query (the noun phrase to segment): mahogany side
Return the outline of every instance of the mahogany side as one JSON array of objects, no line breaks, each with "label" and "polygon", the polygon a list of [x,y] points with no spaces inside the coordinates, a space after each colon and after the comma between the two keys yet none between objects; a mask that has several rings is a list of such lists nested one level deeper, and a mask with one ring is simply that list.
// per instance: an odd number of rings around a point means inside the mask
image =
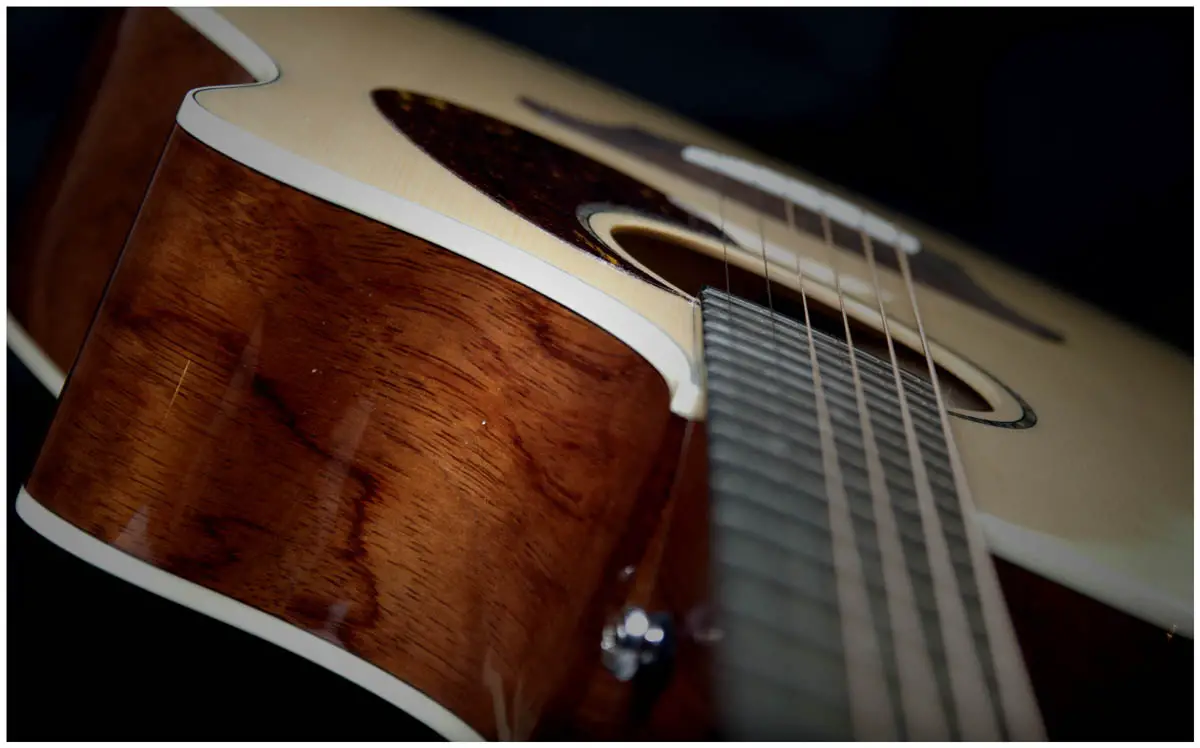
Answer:
[{"label": "mahogany side", "polygon": [[[287,620],[397,675],[457,713],[487,737],[561,736],[702,737],[713,733],[706,644],[683,632],[675,676],[652,701],[611,680],[595,656],[602,616],[630,600],[673,612],[694,633],[702,627],[707,526],[703,430],[668,415],[666,386],[643,359],[596,327],[524,287],[427,243],[281,186],[177,134],[172,140],[118,272],[70,380],[29,488],[34,498],[76,526],[130,554]],[[1055,739],[1148,736],[1178,738],[1189,734],[1191,640],[1164,632],[998,560],[1000,578],[1050,734]],[[496,718],[494,690],[508,716]]]},{"label": "mahogany side", "polygon": [[667,667],[628,683],[619,683],[604,667],[596,656],[597,639],[573,658],[572,675],[557,697],[554,707],[539,726],[534,738],[554,740],[699,740],[719,738],[713,706],[710,659],[715,627],[707,606],[710,597],[708,567],[709,537],[707,434],[704,422],[687,423],[678,459],[678,468],[665,505],[654,520],[652,536],[638,559],[621,570],[619,587],[609,598],[618,604],[610,606],[613,612],[627,605],[669,614],[674,622],[674,651]]},{"label": "mahogany side", "polygon": [[142,201],[159,158],[173,128],[177,110],[187,91],[202,86],[252,82],[252,78],[240,65],[166,8],[134,8],[111,11],[85,64],[77,89],[28,199],[8,256],[9,311],[64,373],[74,361]]},{"label": "mahogany side", "polygon": [[445,706],[486,737],[528,737],[585,652],[595,656],[604,613],[622,600],[618,571],[642,558],[674,482],[685,422],[669,413],[667,386],[654,369],[626,345],[563,307],[469,260],[271,181],[177,132],[170,142],[124,253],[69,380],[27,490],[38,502],[84,531],[135,557],[283,619],[392,673]]}]

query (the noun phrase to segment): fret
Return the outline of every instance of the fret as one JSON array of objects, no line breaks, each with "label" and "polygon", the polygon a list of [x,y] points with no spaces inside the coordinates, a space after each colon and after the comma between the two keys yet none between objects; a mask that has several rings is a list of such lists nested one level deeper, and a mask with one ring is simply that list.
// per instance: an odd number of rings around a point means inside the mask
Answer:
[{"label": "fret", "polygon": [[[889,502],[921,638],[895,642],[890,615],[856,386],[845,342],[813,330],[811,355],[807,327],[709,288],[701,295],[708,396],[713,579],[721,625],[735,629],[753,619],[758,629],[777,631],[777,647],[730,646],[742,636],[725,640],[714,662],[726,685],[742,693],[757,687],[746,680],[750,671],[770,672],[779,686],[804,691],[792,669],[814,668],[845,649],[838,590],[834,543],[852,542],[862,591],[878,647],[877,656],[897,725],[903,725],[895,647],[923,646],[933,667],[934,685],[954,739],[962,737],[952,694],[938,602],[926,546],[927,538],[891,364],[859,351],[855,359]],[[931,384],[903,371],[901,379],[953,579],[966,616],[964,634],[981,664],[983,686],[1001,723],[998,691],[975,575],[942,426]],[[765,737],[764,725],[787,726],[786,735],[852,739],[850,694],[845,682],[823,686],[842,714],[833,733],[829,722],[792,708],[776,715],[766,703],[752,707],[757,723],[745,714],[725,714],[733,738]],[[846,541],[832,536],[825,471],[836,468],[846,519]],[[823,442],[812,358],[816,358],[829,431]],[[733,698],[725,706],[733,712],[752,708]],[[793,629],[804,632],[799,640],[786,634]],[[824,461],[823,443],[834,450]],[[780,670],[779,661],[794,665]]]},{"label": "fret", "polygon": [[[866,481],[866,466],[855,457],[848,455],[842,458],[845,465],[862,475],[846,475],[846,486],[855,491],[857,496],[865,496],[869,499],[863,503],[855,502],[856,514],[870,520],[869,485]],[[892,484],[896,493],[894,500],[894,508],[902,513],[907,528],[916,523],[919,527],[920,515],[915,503],[915,493],[911,477],[907,483]],[[753,472],[753,467],[726,452],[721,453],[713,452],[711,457],[728,461],[731,470]],[[775,438],[789,442],[790,449],[798,453],[811,448],[811,441],[792,437],[774,431]],[[965,549],[966,537],[960,523],[946,530],[946,535],[961,543]],[[794,484],[772,472],[761,474],[778,484],[785,490],[791,490]],[[811,460],[798,467],[806,473],[805,477],[811,480],[820,475],[817,468],[813,466]],[[751,442],[744,441],[739,437],[731,435],[731,439],[738,440],[744,448],[742,457],[748,457],[756,446]],[[961,559],[968,564],[966,553],[958,554],[952,549],[952,559],[956,561]],[[913,530],[913,537],[921,537],[920,530]],[[953,518],[957,516],[950,514],[952,507],[947,507],[947,516]]]},{"label": "fret", "polygon": [[[773,557],[783,553],[795,553],[813,565],[814,571],[827,575],[832,573],[832,565],[825,565],[821,552],[808,552],[804,549],[796,549],[797,542],[796,528],[788,527],[778,528],[771,534],[760,532],[743,520],[732,519],[727,515],[722,515],[720,519],[713,519],[722,529],[722,548],[728,548],[723,544],[731,541],[751,543],[755,548],[765,551],[760,555]],[[936,625],[936,611],[931,602],[933,591],[928,568],[920,571],[913,570],[917,598],[914,602],[919,615]],[[868,587],[871,594],[883,599],[885,592],[882,572],[868,576]],[[733,569],[746,570],[753,567],[742,560],[737,560],[732,553],[722,559]],[[804,537],[812,537],[817,534],[810,526]],[[788,588],[787,582],[779,582],[781,587]],[[881,561],[877,555],[873,560]],[[777,571],[779,566],[771,567]]]},{"label": "fret", "polygon": [[[828,536],[813,525],[788,517],[755,520],[754,511],[743,507],[736,511],[726,508],[714,512],[713,524],[736,536],[743,536],[757,541],[767,554],[778,552],[791,552],[816,568],[819,572],[831,575],[834,571],[830,556]],[[913,578],[912,580],[917,598],[915,602],[918,612],[936,626],[936,613],[932,580],[928,568],[915,567],[911,560],[906,559]],[[869,590],[880,595],[884,593],[882,571],[868,577]],[[877,566],[882,559],[877,552],[863,554]],[[977,596],[964,596],[964,600],[973,605],[979,605]],[[769,515],[771,510],[756,506]]]},{"label": "fret", "polygon": [[[755,510],[749,507],[724,505],[720,510],[714,512],[714,525],[722,529],[717,552],[726,558],[723,550],[730,537],[742,537],[777,554],[792,553],[832,574],[832,566],[827,536],[821,534],[815,526],[780,525],[778,518],[754,521],[752,516]],[[937,631],[937,613],[933,601],[933,589],[928,568],[914,570],[913,580],[916,606],[930,654],[935,662],[944,662],[944,651],[938,638],[929,634]],[[867,578],[869,591],[882,600],[884,592],[882,575],[872,575]],[[729,559],[728,568],[736,573],[745,571],[743,557],[736,561]],[[972,630],[978,647],[986,647],[986,637],[979,628]],[[771,582],[786,590],[789,586],[785,580],[771,580],[764,578],[759,582],[765,584]],[[969,605],[977,608],[980,602],[973,596],[963,596]],[[910,565],[914,556],[911,550],[907,555]]]},{"label": "fret", "polygon": [[[728,594],[732,609],[738,610],[738,615],[779,636],[788,639],[791,645],[809,650],[809,654],[817,654],[838,664],[844,655],[840,641],[836,635],[840,625],[836,599],[824,599],[799,586],[781,581],[791,576],[781,574],[776,570],[772,573],[763,573],[736,563],[729,563],[724,580],[730,587]],[[785,600],[804,612],[799,618],[800,624],[780,625],[779,606]]]},{"label": "fret", "polygon": [[[775,314],[774,323],[769,312],[737,298],[727,310],[729,321],[714,320],[714,333],[726,324],[740,326],[739,334],[751,335],[749,339],[761,343],[764,336],[769,340],[774,339],[792,343],[794,349],[804,354],[808,344],[808,328],[798,321]],[[936,410],[936,402],[931,383],[902,368],[900,374],[907,391],[911,385],[918,404]],[[814,328],[812,338],[819,353],[823,351],[834,353],[838,360],[834,362],[840,367],[849,365],[842,355],[845,348],[844,341]],[[870,357],[860,360],[860,371],[879,374],[894,388],[893,373],[890,361]],[[780,346],[781,353],[785,347]]]},{"label": "fret", "polygon": [[[755,371],[766,381],[799,387],[812,385],[806,354],[783,348],[787,341],[781,336],[774,341],[768,336],[747,334],[745,339],[730,342],[728,349],[716,355],[715,359],[750,368],[750,360],[765,368]],[[914,413],[913,423],[920,436],[946,457],[940,420],[933,411],[935,407],[932,398],[923,404],[928,408]],[[830,368],[829,380],[836,386],[830,389],[833,402],[852,411],[857,407],[854,398],[854,384],[848,371],[843,374]],[[867,379],[862,382],[864,389],[890,411],[895,412],[901,405],[890,375],[888,381]],[[732,338],[739,333],[736,327],[713,322],[714,334],[720,333]],[[905,384],[905,396],[916,407],[923,405],[913,396],[914,386]],[[804,342],[791,341],[796,345],[808,345]],[[845,356],[844,347],[841,355]]]},{"label": "fret", "polygon": [[[741,402],[739,393],[713,404],[713,408],[727,408],[726,415],[758,433],[766,432],[774,438],[783,438],[808,454],[821,448],[815,437],[803,438],[804,431],[795,426],[789,431],[779,430],[779,412],[758,407],[755,402]],[[899,508],[915,516],[919,514],[912,486],[913,477],[908,461],[906,444],[898,438],[888,444],[881,444],[881,458],[888,469],[889,488],[896,492]],[[935,488],[935,500],[951,523],[946,532],[957,539],[965,540],[965,532],[958,520],[958,508],[953,493],[953,474],[926,455],[926,469],[931,472],[930,482]],[[858,426],[856,419],[849,429],[834,433],[839,445],[849,449],[839,450],[843,460],[852,460],[851,454],[863,454],[863,444],[857,432]],[[774,390],[769,395],[779,397],[815,416],[815,408],[801,396],[783,395]],[[724,364],[737,368],[732,361],[719,357],[712,363],[719,372]],[[809,467],[812,479],[820,478],[820,468],[815,467],[816,460],[810,460]],[[865,460],[851,463],[865,473],[866,469]],[[738,411],[755,413],[753,419],[740,417]],[[745,388],[760,389],[758,383],[751,383]],[[869,487],[860,483],[857,488],[869,492]],[[720,383],[714,383],[713,387],[720,390]],[[732,402],[737,402],[737,407],[730,407]],[[752,370],[741,373],[756,373]]]},{"label": "fret", "polygon": [[[736,322],[715,320],[711,326],[714,335],[726,334],[739,353],[745,353],[776,367],[781,361],[795,364],[799,372],[808,373],[807,334],[783,326],[764,330],[751,328],[752,319],[748,318]],[[845,343],[814,330],[813,340],[823,372],[827,363],[829,374],[840,385],[853,391],[854,385],[845,355]],[[929,435],[940,435],[940,420],[936,413],[936,402],[930,383],[910,373],[901,370],[906,397],[920,409],[913,414],[921,423],[934,428]],[[867,366],[868,376],[862,382],[887,402],[899,405],[890,363]]]},{"label": "fret", "polygon": [[[724,411],[724,416],[759,434],[766,432],[774,438],[786,440],[796,453],[805,454],[820,449],[816,437],[803,438],[804,430],[793,428],[789,434],[779,427],[777,413],[759,409],[751,403],[732,409],[728,400],[719,400],[710,407]],[[913,480],[906,453],[899,452],[905,445],[895,444],[896,449],[881,448],[881,458],[884,462],[886,471],[885,479],[892,493],[895,508],[919,523],[919,511],[917,507]],[[936,474],[930,477],[935,490],[934,497],[945,524],[943,530],[947,536],[963,544],[961,549],[952,547],[952,559],[969,565],[965,555],[965,532],[958,517],[951,478],[938,478]],[[840,449],[841,458],[864,474],[866,470],[865,457],[860,462],[853,455],[862,454],[862,443],[859,437],[843,431],[836,435],[839,445],[850,449]],[[809,479],[818,480],[821,472],[812,459],[808,463]],[[847,484],[858,491],[869,492],[869,486],[850,477]],[[753,419],[739,415],[738,409],[755,411]],[[965,581],[973,588],[969,575]]]},{"label": "fret", "polygon": [[[758,667],[759,662],[774,662],[765,657],[729,663],[728,673],[717,673],[714,683],[724,696],[716,707],[727,732],[735,734],[754,734],[765,740],[795,740],[795,724],[806,725],[804,734],[813,740],[830,741],[845,735],[849,727],[850,717],[843,703],[831,704],[826,699],[810,697],[814,691],[824,695],[841,686],[838,680],[815,683],[807,687],[804,681],[799,682],[789,673],[779,675],[768,667]],[[763,648],[772,644],[768,638],[749,642],[750,647]],[[730,686],[722,682],[733,681]]]},{"label": "fret", "polygon": [[[705,362],[708,368],[718,365],[739,369],[742,375],[736,382],[739,388],[748,387],[764,390],[767,384],[790,390],[795,404],[816,409],[811,400],[815,395],[807,368],[787,356],[774,357],[769,349],[716,350]],[[949,460],[940,431],[940,423],[925,419],[913,420],[923,449],[928,448],[938,457]],[[879,401],[879,407],[887,412],[895,412],[901,406],[894,390],[884,391],[881,386],[869,385],[864,381],[864,388]],[[857,412],[853,394],[830,388],[827,392],[831,405],[839,406],[843,412]],[[893,421],[884,423],[886,431],[904,444],[903,426]],[[751,360],[757,363],[762,369],[751,365]],[[772,394],[768,389],[763,394]]]},{"label": "fret", "polygon": [[[756,678],[751,670],[740,678],[736,688],[727,687],[723,689],[728,695],[719,707],[718,715],[721,723],[727,726],[727,731],[736,734],[755,734],[766,740],[795,740],[794,722],[812,726],[806,733],[812,740],[831,741],[846,733],[841,720],[849,721],[849,714],[809,703],[802,692],[787,690],[788,684],[775,684]],[[835,684],[827,684],[826,689]]]},{"label": "fret", "polygon": [[[739,622],[750,625],[737,627],[730,636],[745,636],[743,645],[746,649],[763,651],[763,657],[745,659],[733,664],[732,668],[740,668],[753,671],[756,675],[769,681],[774,685],[793,691],[792,695],[801,694],[821,708],[842,711],[846,707],[833,696],[829,685],[845,678],[840,663],[843,652],[837,652],[836,657],[830,657],[831,653],[816,647],[809,647],[802,661],[788,656],[797,652],[793,647],[794,638],[777,628],[763,625],[762,620],[742,615]],[[772,650],[777,653],[786,652],[783,656],[767,657],[765,650]],[[778,639],[786,641],[787,647],[776,647]],[[823,662],[829,662],[829,667],[822,669],[819,665]]]},{"label": "fret", "polygon": [[[825,500],[813,488],[793,482],[781,474],[782,468],[774,467],[764,470],[744,465],[730,458],[730,452],[713,453],[712,459],[720,461],[724,474],[720,480],[720,487],[748,491],[747,502],[773,513],[780,519],[813,526],[819,532],[828,534],[829,528],[822,521]],[[971,564],[964,539],[950,547],[950,559],[955,566],[970,570]],[[900,538],[920,543],[922,537],[910,520]],[[862,539],[860,551],[878,557],[879,551],[875,539]],[[859,509],[854,515],[859,519],[873,523],[873,518]],[[811,503],[807,505],[799,500],[806,500]]]},{"label": "fret", "polygon": [[[788,439],[795,448],[818,450],[820,446],[816,438],[806,438],[800,428],[780,426],[778,411],[759,406],[756,401],[746,399],[742,390],[725,391],[729,384],[713,384],[717,392],[727,396],[710,403],[709,409],[719,411],[724,418],[756,433],[767,433],[773,437]],[[899,441],[892,441],[885,450],[881,444],[881,457],[887,470],[887,477],[891,486],[905,495],[911,493],[914,478],[908,461],[907,446]],[[938,473],[930,477],[934,487],[944,489],[934,497],[945,510],[952,512],[958,512],[953,493],[954,489],[952,477],[947,478]],[[844,429],[834,435],[840,445],[855,454],[863,454],[862,437]],[[795,400],[796,405],[804,408],[806,404]]]}]

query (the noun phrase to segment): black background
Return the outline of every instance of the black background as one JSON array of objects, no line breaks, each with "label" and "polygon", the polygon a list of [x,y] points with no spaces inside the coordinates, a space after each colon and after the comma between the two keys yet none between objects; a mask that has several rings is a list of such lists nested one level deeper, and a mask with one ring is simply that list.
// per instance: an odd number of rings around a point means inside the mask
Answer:
[{"label": "black background", "polygon": [[[959,237],[1192,354],[1192,24],[1189,10],[871,9],[527,10],[455,9],[443,13],[535,50]],[[11,738],[403,738],[424,734],[384,702],[299,658],[116,580],[72,558],[28,530],[12,511],[12,498],[30,468],[54,402],[8,354],[8,574],[9,734]],[[100,15],[92,10],[10,9],[8,13],[8,202],[10,229],[60,115]],[[1103,714],[1072,738],[1119,738]]]}]

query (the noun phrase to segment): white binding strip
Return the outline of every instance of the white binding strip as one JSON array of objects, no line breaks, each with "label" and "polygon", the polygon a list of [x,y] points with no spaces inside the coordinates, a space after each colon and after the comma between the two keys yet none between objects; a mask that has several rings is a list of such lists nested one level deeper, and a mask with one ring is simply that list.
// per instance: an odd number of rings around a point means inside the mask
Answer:
[{"label": "white binding strip", "polygon": [[[193,137],[217,151],[277,181],[450,250],[518,282],[563,305],[614,335],[642,356],[664,377],[671,393],[670,411],[687,418],[697,418],[702,407],[699,373],[680,346],[658,326],[614,298],[570,274],[518,248],[428,208],[354,180],[266,141],[216,116],[199,104],[195,97],[203,88],[188,92],[178,112],[177,123]],[[185,19],[204,35],[214,34],[231,47],[254,43],[239,32],[234,36],[229,34],[230,24],[214,12],[190,13]]]},{"label": "white binding strip", "polygon": [[[211,8],[172,8],[175,14],[202,34],[245,69],[260,83],[273,81],[279,77],[279,70],[274,61],[259,47],[239,30]],[[8,347],[56,399],[60,395],[65,381],[65,375],[50,359],[13,316],[12,312],[8,310],[7,339]]]},{"label": "white binding strip", "polygon": [[899,230],[889,222],[823,190],[764,166],[698,146],[686,146],[681,154],[684,161],[708,169],[745,184],[757,187],[771,194],[818,213],[824,213],[834,220],[854,229],[862,229],[876,240],[896,246],[909,254],[920,252],[921,244],[915,236]]},{"label": "white binding strip", "polygon": [[7,326],[7,346],[50,393],[58,398],[65,382],[65,375],[50,359],[24,329],[9,310]]},{"label": "white binding strip", "polygon": [[395,705],[450,741],[481,741],[483,737],[455,715],[424,694],[377,667],[326,640],[233,599],[163,571],[91,536],[46,509],[22,487],[17,500],[16,512],[30,527],[66,551],[115,576],[160,596],[280,646],[359,685]]},{"label": "white binding strip", "polygon": [[[677,344],[651,323],[599,291],[499,240],[407,201],[366,186],[304,160],[220,120],[197,104],[192,90],[185,99],[176,121],[197,139],[268,176],[441,245],[524,283],[598,323],[646,357],[664,376],[673,390],[672,411],[687,418],[699,410],[702,395],[697,372]],[[1191,609],[1115,572],[1098,572],[1094,562],[1057,539],[979,514],[986,538],[999,555],[1139,616],[1191,631]],[[811,208],[823,209],[823,191],[770,169],[706,149],[692,146],[684,149],[683,159]],[[211,8],[191,8],[175,11],[187,22],[246,67],[262,84],[276,79],[281,71],[262,49]],[[920,249],[920,241],[870,212],[863,214],[863,228],[874,238],[916,254]]]},{"label": "white binding strip", "polygon": [[991,552],[1047,579],[1057,582],[1108,605],[1167,630],[1174,628],[1176,632],[1189,637],[1193,635],[1193,609],[1191,601],[1175,598],[1129,575],[1101,565],[1093,555],[1086,555],[1074,549],[1061,539],[1016,525],[994,516],[979,512],[976,517]]},{"label": "white binding strip", "polygon": [[260,83],[273,81],[279,77],[279,68],[269,55],[231,23],[211,8],[190,7],[172,8],[174,13],[200,33],[240,65]]}]

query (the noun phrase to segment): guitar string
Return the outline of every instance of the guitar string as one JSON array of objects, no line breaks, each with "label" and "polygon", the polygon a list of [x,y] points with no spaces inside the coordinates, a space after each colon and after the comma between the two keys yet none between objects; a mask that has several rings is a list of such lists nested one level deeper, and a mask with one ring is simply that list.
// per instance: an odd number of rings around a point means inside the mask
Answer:
[{"label": "guitar string", "polygon": [[[1001,734],[987,690],[952,563],[937,511],[904,387],[885,309],[873,243],[864,231],[864,251],[871,274],[883,330],[889,353],[912,470],[918,505],[934,590],[935,605],[941,634],[960,739],[974,741],[999,741]],[[903,253],[898,241],[894,251],[903,264]]]},{"label": "guitar string", "polygon": [[[728,239],[725,229],[725,217],[724,213],[725,195],[724,190],[718,190],[718,213],[721,236],[725,277],[725,287],[727,299],[727,312],[732,321],[731,290],[728,254]],[[722,180],[722,184],[728,183],[729,179],[725,176]]]},{"label": "guitar string", "polygon": [[[813,337],[803,270],[797,253],[796,270],[808,342],[828,508],[834,572],[853,731],[855,740],[896,741],[899,736],[883,667],[883,663],[849,509],[827,402],[825,396]],[[785,207],[791,230],[794,220],[786,200]],[[762,241],[764,264],[766,270],[766,241],[764,232]]]},{"label": "guitar string", "polygon": [[[888,612],[898,679],[900,701],[908,740],[947,741],[950,737],[949,727],[938,690],[932,660],[917,611],[911,577],[905,558],[877,443],[857,361],[852,332],[848,317],[839,263],[832,239],[832,226],[827,212],[821,211],[822,236],[837,295],[846,341],[859,416],[878,544],[880,549],[886,606]],[[864,241],[868,241],[865,230],[859,229]],[[788,214],[792,213],[789,201]]]},{"label": "guitar string", "polygon": [[980,530],[974,520],[974,503],[950,424],[947,410],[918,306],[908,258],[903,251],[897,250],[900,270],[904,279],[933,388],[942,431],[950,461],[974,575],[977,583],[991,658],[999,689],[1001,706],[1013,740],[1046,740],[1044,729],[1030,682],[1022,667],[1023,660],[1012,625],[1006,615],[997,577]]}]

